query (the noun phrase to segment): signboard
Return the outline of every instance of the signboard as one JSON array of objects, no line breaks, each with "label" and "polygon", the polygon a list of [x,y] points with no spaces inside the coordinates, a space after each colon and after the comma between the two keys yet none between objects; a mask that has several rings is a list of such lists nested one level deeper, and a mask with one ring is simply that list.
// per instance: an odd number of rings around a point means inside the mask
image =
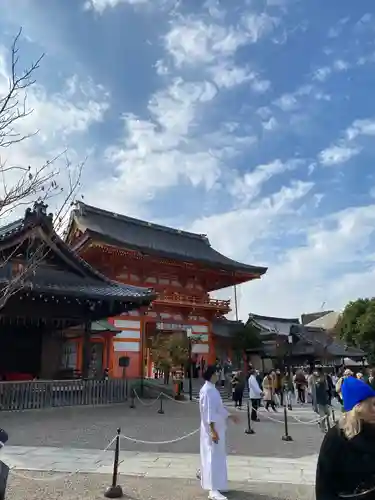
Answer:
[{"label": "signboard", "polygon": [[156,329],[159,330],[178,331],[185,331],[189,328],[191,328],[190,325],[186,325],[181,323],[171,323],[157,322],[156,325]]}]

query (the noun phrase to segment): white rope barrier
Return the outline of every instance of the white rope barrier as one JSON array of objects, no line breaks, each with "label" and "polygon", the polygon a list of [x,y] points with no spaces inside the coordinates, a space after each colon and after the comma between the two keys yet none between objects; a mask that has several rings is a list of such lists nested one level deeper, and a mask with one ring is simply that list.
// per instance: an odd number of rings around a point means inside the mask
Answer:
[{"label": "white rope barrier", "polygon": [[198,401],[193,399],[194,400],[181,401],[183,400],[177,400],[173,397],[163,392],[164,393],[160,393],[167,399],[171,400],[176,403],[181,404],[185,404],[198,403]]},{"label": "white rope barrier", "polygon": [[[288,417],[294,418],[295,422],[289,422],[290,425],[310,425],[321,424],[321,423],[329,418],[329,416],[332,416],[332,412],[330,409],[330,415],[326,415],[322,417],[314,418],[313,420],[305,421],[302,420],[295,416],[296,415],[291,414],[290,410],[287,410],[288,413]],[[254,410],[258,416],[259,414],[262,415],[269,420],[279,423],[284,424],[284,420],[281,420],[274,418],[267,414],[267,410],[261,411],[260,412],[258,408],[253,408],[250,404],[250,411]]]},{"label": "white rope barrier", "polygon": [[197,399],[193,398],[193,400],[183,401],[177,400],[172,396],[171,396],[164,392],[160,392],[156,399],[154,400],[150,403],[145,403],[139,396],[135,389],[133,389],[136,398],[143,406],[148,407],[152,406],[159,400],[161,396],[174,402],[180,404],[185,404],[183,405],[194,403],[198,403]]},{"label": "white rope barrier", "polygon": [[[51,482],[66,479],[82,472],[79,468],[71,472],[64,474],[55,475],[51,477],[37,477],[26,475],[22,473],[18,472],[17,467],[10,467],[9,472],[16,477],[23,479],[32,481],[45,482]],[[98,464],[102,458],[108,451],[118,436],[115,436],[109,443],[104,450],[100,451],[100,452],[97,456],[96,460],[94,461],[94,465]],[[35,470],[34,472],[47,472],[51,474],[55,474],[59,472],[59,471],[50,470],[48,471]],[[19,470],[23,470],[22,468]]]},{"label": "white rope barrier", "polygon": [[132,437],[126,436],[122,434],[120,436],[121,438],[126,440],[129,441],[142,444],[159,445],[170,444],[178,442],[188,438],[196,434],[200,431],[200,428],[198,428],[193,431],[180,437],[171,440],[159,441],[150,441],[142,440]]},{"label": "white rope barrier", "polygon": [[[79,473],[83,472],[80,468],[68,473],[55,475],[51,477],[37,477],[24,474],[18,471],[16,467],[11,467],[9,470],[11,474],[25,480],[41,482],[52,482],[61,480],[65,480]],[[121,434],[120,438],[134,443],[154,445],[163,445],[175,443],[191,437],[199,432],[200,428],[198,428],[189,433],[173,439],[160,441],[151,441],[143,440]],[[109,449],[118,437],[116,435],[110,442],[105,449],[101,451],[94,462],[94,464],[98,464],[101,460],[103,456]],[[50,474],[55,474],[59,472],[55,470],[43,471],[36,470],[35,472],[47,472]]]},{"label": "white rope barrier", "polygon": [[147,403],[144,402],[139,396],[135,389],[133,389],[135,395],[137,400],[144,406],[146,407],[150,407],[152,406],[159,400],[163,393],[161,391],[159,394],[156,399],[151,402]]},{"label": "white rope barrier", "polygon": [[[195,398],[191,401],[181,401],[177,400],[171,396],[163,392],[160,392],[156,399],[150,403],[146,403],[140,398],[135,389],[134,388],[134,393],[137,399],[142,405],[146,407],[150,407],[154,405],[160,398],[162,396],[176,403],[183,404],[199,403],[199,399]],[[290,422],[290,425],[313,425],[320,424],[328,418],[328,416],[318,417],[308,421],[304,421],[300,419],[294,415],[288,409],[288,416],[295,420],[294,422]],[[267,410],[260,411],[260,409],[254,409],[257,414],[261,414],[267,419],[274,422],[284,424],[284,420],[280,420],[276,418],[272,418],[271,416],[267,414]],[[331,407],[330,412],[332,416],[332,409],[337,410],[335,407]],[[151,444],[154,442],[145,442],[145,444]],[[167,443],[155,443],[156,444],[169,444]],[[250,411],[254,407],[250,406]],[[131,438],[128,439],[131,440]]]}]

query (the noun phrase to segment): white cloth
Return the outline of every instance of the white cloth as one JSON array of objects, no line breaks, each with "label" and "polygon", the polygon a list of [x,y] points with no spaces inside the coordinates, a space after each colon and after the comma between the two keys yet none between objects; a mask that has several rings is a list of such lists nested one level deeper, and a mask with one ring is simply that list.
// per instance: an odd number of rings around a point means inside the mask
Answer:
[{"label": "white cloth", "polygon": [[250,375],[248,381],[249,395],[250,399],[261,399],[262,393],[262,391],[256,378],[255,375]]},{"label": "white cloth", "polygon": [[[213,384],[206,381],[200,392],[199,404],[201,420],[200,433],[201,478],[201,485],[204,490],[213,491],[224,491],[228,489],[227,478],[227,466],[225,437],[226,431],[226,424],[229,413],[224,406],[219,392]],[[218,443],[214,443],[211,438],[210,423],[214,423],[215,429],[219,437]]]}]

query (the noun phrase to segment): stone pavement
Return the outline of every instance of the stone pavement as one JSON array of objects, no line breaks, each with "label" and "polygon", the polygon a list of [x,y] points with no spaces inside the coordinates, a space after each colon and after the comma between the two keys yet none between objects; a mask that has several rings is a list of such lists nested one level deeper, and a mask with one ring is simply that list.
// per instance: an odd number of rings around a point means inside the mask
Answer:
[{"label": "stone pavement", "polygon": [[[88,475],[81,474],[66,481],[40,482],[11,477],[8,484],[7,500],[54,500],[58,499],[69,500],[96,500],[103,499],[103,492],[110,483],[111,479],[109,476],[92,474]],[[141,477],[120,476],[119,484],[123,487],[125,498],[135,500],[207,500],[207,493],[202,491],[197,481],[182,479],[152,479]],[[234,482],[229,484],[231,490],[228,494],[229,500],[314,500],[315,496],[313,487],[309,486],[282,485],[274,483],[258,483]],[[36,472],[33,477],[41,477]]]},{"label": "stone pavement", "polygon": [[[113,465],[113,451],[109,451],[67,448],[37,447],[5,447],[2,452],[1,458],[15,473],[23,471],[37,471],[69,473],[79,472],[84,473],[111,474]],[[262,483],[267,482],[301,485],[313,485],[315,480],[316,456],[309,456],[293,459],[262,457],[228,456],[228,463],[229,477],[231,481],[241,481]],[[123,451],[120,454],[119,472],[127,475],[151,478],[169,478],[190,479],[194,480],[199,463],[199,455],[195,454],[157,453],[146,453]]]},{"label": "stone pavement", "polygon": [[[148,441],[170,441],[199,428],[199,415],[196,403],[177,403],[173,401],[164,401],[165,415],[157,414],[158,402],[150,406],[144,406],[136,401],[137,408],[131,410],[128,403],[110,406],[63,408],[17,412],[1,412],[1,425],[9,434],[9,446],[49,446],[61,448],[75,447],[89,449],[102,449],[113,438],[117,428],[121,426],[122,433],[128,436]],[[284,431],[282,411],[277,414],[260,412],[261,422],[254,424],[256,435],[248,436],[243,433],[247,424],[245,411],[238,412],[241,421],[239,425],[229,424],[227,437],[228,453],[234,455],[269,457],[285,457],[294,458],[317,454],[323,436],[315,423],[308,423],[317,418],[310,406],[295,408],[290,415],[289,429],[294,441],[288,444],[280,440]],[[197,453],[199,449],[199,434],[172,444],[146,444],[131,442],[122,442],[122,448],[128,451],[162,453]],[[305,422],[301,424],[298,420]]]}]

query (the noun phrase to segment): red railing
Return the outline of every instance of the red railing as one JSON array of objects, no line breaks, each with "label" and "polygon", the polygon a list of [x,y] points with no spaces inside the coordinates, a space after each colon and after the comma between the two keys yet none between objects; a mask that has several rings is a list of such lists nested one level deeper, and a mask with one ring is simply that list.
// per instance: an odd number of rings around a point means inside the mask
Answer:
[{"label": "red railing", "polygon": [[208,298],[201,298],[194,296],[180,295],[182,294],[175,294],[165,295],[160,293],[158,297],[153,303],[160,303],[164,304],[168,303],[177,304],[188,307],[194,307],[216,309],[221,311],[224,310],[228,312],[230,311],[230,300],[223,300]]}]

